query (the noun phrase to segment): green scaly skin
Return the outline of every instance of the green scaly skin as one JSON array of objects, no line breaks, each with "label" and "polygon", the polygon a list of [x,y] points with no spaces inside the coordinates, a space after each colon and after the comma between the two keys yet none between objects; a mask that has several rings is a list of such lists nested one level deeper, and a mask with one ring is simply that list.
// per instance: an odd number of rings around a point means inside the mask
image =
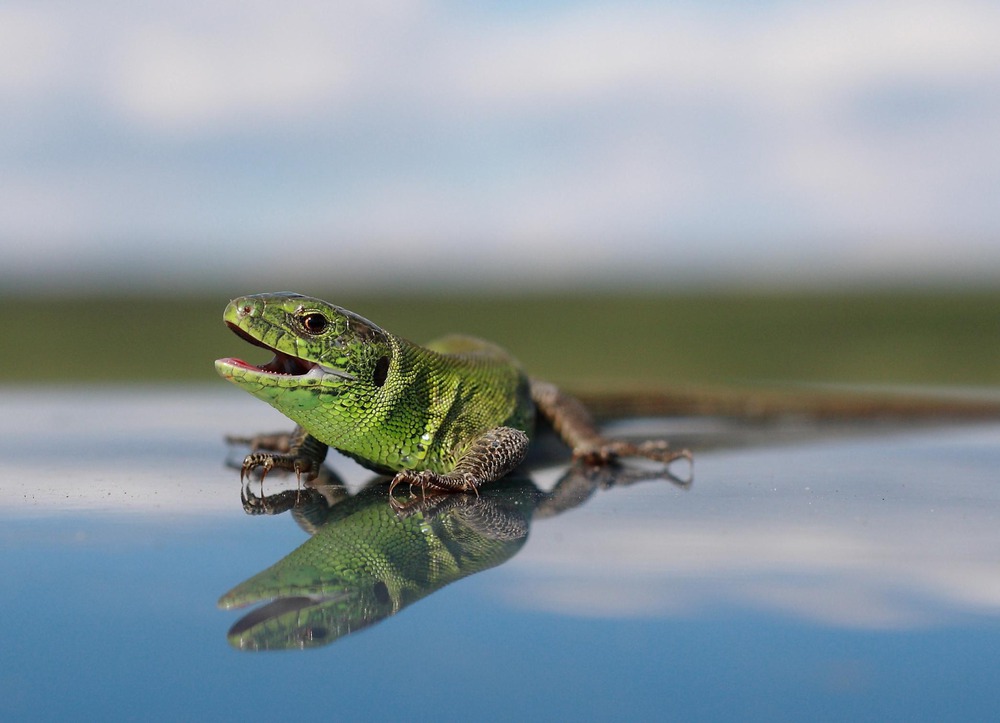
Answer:
[{"label": "green scaly skin", "polygon": [[354,313],[320,300],[290,293],[270,293],[231,300],[223,320],[243,339],[273,351],[276,357],[267,365],[255,366],[231,357],[216,361],[217,372],[255,396],[269,403],[298,424],[288,449],[260,444],[271,451],[250,453],[244,462],[243,470],[282,468],[314,478],[329,446],[335,448],[379,473],[396,473],[394,481],[440,491],[473,490],[510,472],[524,459],[538,407],[573,448],[574,455],[592,463],[605,463],[619,456],[640,455],[666,463],[678,457],[691,458],[687,451],[667,452],[665,442],[647,442],[637,445],[602,438],[581,405],[551,385],[529,379],[513,356],[493,344],[469,337],[450,336],[422,347],[394,335]]},{"label": "green scaly skin", "polygon": [[526,480],[514,480],[486,491],[479,497],[456,495],[437,497],[437,506],[425,511],[418,507],[409,515],[398,515],[387,502],[389,496],[386,484],[371,486],[334,504],[306,542],[274,565],[235,587],[218,601],[221,608],[230,609],[271,600],[268,604],[251,612],[234,625],[227,636],[232,646],[244,650],[270,650],[321,646],[376,623],[450,583],[507,561],[526,541],[537,489]]}]

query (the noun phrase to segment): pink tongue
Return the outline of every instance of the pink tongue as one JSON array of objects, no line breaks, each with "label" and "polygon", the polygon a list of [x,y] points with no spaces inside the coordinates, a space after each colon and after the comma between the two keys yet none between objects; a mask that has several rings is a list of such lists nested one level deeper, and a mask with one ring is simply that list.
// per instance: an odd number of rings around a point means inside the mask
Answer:
[{"label": "pink tongue", "polygon": [[219,360],[220,362],[231,365],[248,369],[259,369],[257,367],[237,358],[230,357],[228,358],[224,358]]}]

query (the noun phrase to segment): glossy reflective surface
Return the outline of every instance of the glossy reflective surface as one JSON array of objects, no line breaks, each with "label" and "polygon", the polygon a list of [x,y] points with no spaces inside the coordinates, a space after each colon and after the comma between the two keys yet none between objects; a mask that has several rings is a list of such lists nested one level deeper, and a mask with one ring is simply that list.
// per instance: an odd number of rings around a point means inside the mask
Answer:
[{"label": "glossy reflective surface", "polygon": [[[573,716],[582,718],[983,719],[1000,704],[1000,424],[891,429],[886,427],[745,429],[704,419],[618,424],[623,433],[650,426],[696,448],[695,483],[689,488],[654,479],[595,491],[587,500],[545,507],[564,470],[553,467],[488,493],[481,502],[381,518],[401,528],[413,523],[412,541],[461,556],[462,543],[493,544],[487,565],[472,563],[450,579],[442,562],[407,568],[397,588],[374,575],[364,580],[365,611],[384,604],[398,613],[326,641],[301,630],[329,632],[330,625],[297,628],[292,651],[250,651],[242,619],[267,605],[268,594],[241,610],[219,610],[219,597],[322,538],[325,524],[297,525],[341,519],[337,550],[365,539],[353,514],[382,514],[377,487],[311,512],[252,518],[242,510],[238,473],[225,466],[224,434],[277,430],[287,425],[274,411],[227,390],[137,388],[131,391],[31,392],[4,389],[0,408],[2,617],[0,677],[0,718],[179,717],[266,718],[296,716],[445,719]],[[324,591],[291,589],[293,614],[335,598],[361,577],[344,566]],[[339,457],[331,461],[354,494],[371,475]],[[441,584],[415,588],[420,572],[434,568]],[[277,492],[289,482],[269,479],[265,492]]]}]

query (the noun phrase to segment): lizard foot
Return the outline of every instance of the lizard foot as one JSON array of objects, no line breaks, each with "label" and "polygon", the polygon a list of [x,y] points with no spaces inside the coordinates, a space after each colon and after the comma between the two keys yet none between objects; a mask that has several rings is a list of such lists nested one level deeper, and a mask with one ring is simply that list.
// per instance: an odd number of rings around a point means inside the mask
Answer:
[{"label": "lizard foot", "polygon": [[267,452],[252,452],[246,456],[241,467],[241,482],[250,477],[254,471],[259,469],[261,483],[270,471],[277,469],[294,472],[300,484],[303,476],[307,482],[319,476],[320,464],[311,458],[289,454],[282,454]]},{"label": "lizard foot", "polygon": [[319,475],[327,452],[327,446],[308,434],[299,426],[294,432],[260,435],[248,438],[230,437],[226,439],[232,443],[250,444],[250,453],[245,457],[241,466],[241,482],[251,477],[255,471],[259,469],[259,479],[262,485],[265,477],[273,470],[282,470],[295,473],[298,482],[315,480]]},{"label": "lizard foot", "polygon": [[609,440],[601,443],[582,445],[573,450],[573,457],[589,465],[604,465],[623,457],[641,457],[666,464],[682,458],[693,463],[693,457],[690,451],[686,449],[676,451],[670,450],[667,442],[656,440],[634,443],[621,440]]},{"label": "lizard foot", "polygon": [[404,470],[397,473],[390,484],[389,491],[390,499],[395,488],[398,484],[409,484],[410,497],[416,497],[412,488],[416,487],[421,490],[422,495],[458,492],[475,492],[478,497],[478,481],[474,475],[470,473],[453,472],[448,474],[441,474],[426,470],[421,471],[409,470]]}]

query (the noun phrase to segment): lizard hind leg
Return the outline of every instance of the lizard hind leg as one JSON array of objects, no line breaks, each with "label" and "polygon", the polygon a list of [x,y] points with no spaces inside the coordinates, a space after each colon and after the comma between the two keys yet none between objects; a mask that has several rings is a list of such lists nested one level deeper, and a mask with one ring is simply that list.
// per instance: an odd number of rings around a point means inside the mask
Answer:
[{"label": "lizard hind leg", "polygon": [[692,461],[692,454],[686,449],[671,451],[667,442],[662,440],[649,440],[635,443],[622,440],[608,439],[601,434],[591,415],[578,399],[561,391],[553,384],[532,379],[531,384],[532,398],[542,415],[549,420],[557,433],[572,449],[574,458],[595,465],[609,463],[621,457],[642,457],[666,464],[681,458]]},{"label": "lizard hind leg", "polygon": [[480,485],[500,479],[517,467],[526,455],[529,442],[528,436],[523,431],[509,427],[496,427],[479,436],[457,461],[453,470],[444,474],[430,471],[404,470],[397,473],[390,486],[390,493],[401,482],[428,492],[477,492]]},{"label": "lizard hind leg", "polygon": [[678,459],[685,459],[691,462],[694,458],[688,449],[671,450],[668,443],[663,440],[648,440],[636,443],[620,440],[610,440],[606,439],[600,444],[592,446],[588,445],[573,449],[574,458],[580,459],[589,464],[597,465],[609,463],[621,457],[641,457],[666,464]]}]

